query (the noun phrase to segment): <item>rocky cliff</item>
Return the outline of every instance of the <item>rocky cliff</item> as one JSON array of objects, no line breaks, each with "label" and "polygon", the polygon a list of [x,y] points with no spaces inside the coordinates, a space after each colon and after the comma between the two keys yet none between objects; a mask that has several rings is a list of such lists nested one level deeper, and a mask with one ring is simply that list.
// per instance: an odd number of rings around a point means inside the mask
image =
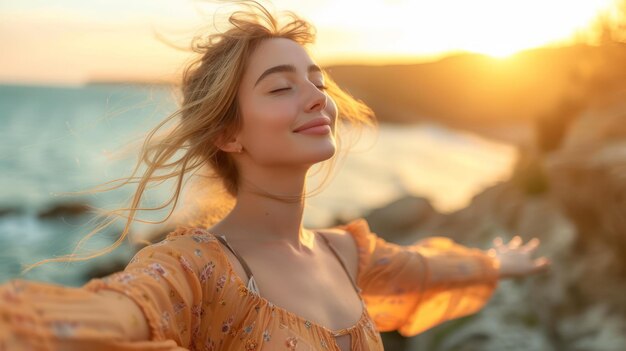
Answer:
[{"label": "rocky cliff", "polygon": [[[393,214],[383,217],[384,209],[377,209],[368,217],[374,230],[380,235],[397,242],[407,244],[430,235],[445,235],[465,245],[486,249],[497,235],[508,239],[517,234],[527,240],[537,236],[542,242],[538,254],[550,257],[553,262],[550,272],[542,275],[502,282],[489,304],[478,314],[444,324],[404,342],[404,349],[412,350],[626,350],[626,91],[597,100],[574,118],[557,149],[547,153],[529,149],[520,160],[513,178],[490,188],[475,197],[470,206],[454,213],[445,215],[434,212],[425,199],[405,199],[394,204],[403,203],[416,212],[408,216],[401,211],[395,212],[404,217],[396,220]],[[400,343],[397,336],[389,334],[384,336],[389,344]]]}]

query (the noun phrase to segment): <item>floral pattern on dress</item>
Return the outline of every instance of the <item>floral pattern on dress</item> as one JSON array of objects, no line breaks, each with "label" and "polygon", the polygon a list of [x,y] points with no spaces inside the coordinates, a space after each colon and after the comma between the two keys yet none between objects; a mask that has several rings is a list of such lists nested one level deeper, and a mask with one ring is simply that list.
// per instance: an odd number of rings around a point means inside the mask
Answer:
[{"label": "floral pattern on dress", "polygon": [[196,242],[197,243],[207,243],[215,239],[205,233],[201,232],[197,232],[196,234],[191,235],[192,240]]},{"label": "floral pattern on dress", "polygon": [[203,350],[206,351],[216,351],[215,343],[212,339],[208,338],[205,342],[204,345]]},{"label": "floral pattern on dress", "polygon": [[169,326],[171,319],[171,317],[168,311],[164,311],[161,316],[161,329],[165,331],[169,330]]},{"label": "floral pattern on dress", "polygon": [[161,264],[157,262],[153,262],[148,265],[147,269],[147,273],[150,274],[158,280],[159,276],[165,276],[167,275],[167,271],[165,269]]},{"label": "floral pattern on dress", "polygon": [[252,339],[247,339],[245,343],[245,345],[244,349],[247,351],[254,351],[258,349],[259,344],[256,340]]},{"label": "floral pattern on dress", "polygon": [[181,266],[187,271],[193,273],[195,273],[190,262],[183,256],[181,255],[179,259]]},{"label": "floral pattern on dress", "polygon": [[292,336],[293,337],[289,337],[285,340],[285,344],[289,351],[290,350],[295,350],[297,346],[298,342],[298,340],[297,338]]},{"label": "floral pattern on dress", "polygon": [[218,292],[224,288],[226,281],[226,275],[221,275],[218,280],[216,284],[216,291],[218,291]]},{"label": "floral pattern on dress", "polygon": [[227,320],[223,321],[221,330],[223,334],[224,333],[228,333],[230,330],[232,326],[234,319],[233,315],[232,317],[231,315]]},{"label": "floral pattern on dress", "polygon": [[186,304],[185,303],[181,301],[182,302],[175,303],[173,307],[174,313],[176,314],[180,314],[180,313],[186,306]]},{"label": "floral pattern on dress", "polygon": [[57,337],[61,339],[66,339],[70,338],[76,334],[76,330],[79,326],[77,322],[61,321],[56,321],[51,324],[52,333]]},{"label": "floral pattern on dress", "polygon": [[128,284],[135,280],[136,278],[135,274],[122,272],[122,273],[119,274],[115,276],[116,281],[123,284]]},{"label": "floral pattern on dress", "polygon": [[200,275],[200,282],[204,284],[205,283],[210,279],[212,275],[215,268],[215,264],[212,260],[203,267],[201,272]]},{"label": "floral pattern on dress", "polygon": [[324,339],[320,339],[320,345],[325,349],[329,348],[328,347],[328,346],[325,340]]},{"label": "floral pattern on dress", "polygon": [[199,320],[204,314],[204,310],[202,306],[200,305],[195,305],[191,307],[192,316],[195,318]]},{"label": "floral pattern on dress", "polygon": [[253,323],[245,327],[243,330],[244,333],[249,334],[251,333],[254,327],[254,323],[255,325],[254,321]]}]

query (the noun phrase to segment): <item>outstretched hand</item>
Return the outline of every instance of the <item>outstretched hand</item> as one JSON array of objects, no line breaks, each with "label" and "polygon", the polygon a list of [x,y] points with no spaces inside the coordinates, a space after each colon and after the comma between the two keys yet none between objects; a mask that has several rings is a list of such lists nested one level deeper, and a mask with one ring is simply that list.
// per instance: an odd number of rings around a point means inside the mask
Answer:
[{"label": "outstretched hand", "polygon": [[545,271],[550,267],[550,260],[545,257],[533,259],[532,255],[539,245],[539,239],[534,238],[523,245],[521,237],[515,236],[508,244],[504,244],[502,238],[498,237],[493,240],[493,247],[487,250],[487,254],[499,260],[500,266],[499,270],[500,278],[511,278],[520,277]]}]

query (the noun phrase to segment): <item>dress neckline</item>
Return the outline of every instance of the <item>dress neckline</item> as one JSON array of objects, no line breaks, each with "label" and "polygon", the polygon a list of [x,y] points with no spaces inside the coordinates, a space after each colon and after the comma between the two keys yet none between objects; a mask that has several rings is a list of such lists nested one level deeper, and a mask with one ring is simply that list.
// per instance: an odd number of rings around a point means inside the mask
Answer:
[{"label": "dress neckline", "polygon": [[365,303],[360,293],[357,292],[361,305],[362,312],[358,320],[351,326],[334,330],[312,321],[282,307],[278,306],[259,294],[250,290],[240,276],[236,272],[218,239],[216,234],[212,233],[205,228],[203,228],[204,231],[214,237],[215,237],[215,243],[219,248],[219,253],[225,261],[229,272],[235,278],[236,282],[239,286],[240,291],[244,291],[248,297],[259,300],[263,305],[279,311],[292,318],[310,326],[315,327],[328,333],[335,337],[350,333],[359,326],[364,323],[368,315]]}]

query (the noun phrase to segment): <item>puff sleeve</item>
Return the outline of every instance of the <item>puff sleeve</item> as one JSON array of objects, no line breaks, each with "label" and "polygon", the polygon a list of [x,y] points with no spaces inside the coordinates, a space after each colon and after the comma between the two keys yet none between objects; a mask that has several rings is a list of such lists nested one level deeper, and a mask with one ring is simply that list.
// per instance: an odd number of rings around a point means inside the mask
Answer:
[{"label": "puff sleeve", "polygon": [[491,297],[497,286],[498,278],[498,262],[481,250],[464,247],[445,237],[431,237],[408,246],[404,246],[388,242],[373,233],[364,219],[360,218],[340,227],[352,235],[357,245],[358,255],[358,265],[357,282],[368,310],[380,332],[396,330],[403,336],[412,336],[446,321],[474,313],[481,309]]},{"label": "puff sleeve", "polygon": [[[199,327],[202,309],[203,292],[200,280],[201,270],[204,264],[203,251],[209,248],[201,242],[210,240],[201,230],[197,235],[179,235],[189,231],[184,227],[172,232],[164,241],[145,247],[137,253],[123,271],[98,279],[93,279],[79,288],[19,280],[14,280],[0,286],[0,350],[147,350],[186,350],[191,342],[194,329]],[[119,306],[108,306],[97,292],[104,289],[116,291],[130,298],[142,311],[150,329],[150,340],[132,342],[128,335],[129,326],[136,322],[127,311],[119,310]]]}]

